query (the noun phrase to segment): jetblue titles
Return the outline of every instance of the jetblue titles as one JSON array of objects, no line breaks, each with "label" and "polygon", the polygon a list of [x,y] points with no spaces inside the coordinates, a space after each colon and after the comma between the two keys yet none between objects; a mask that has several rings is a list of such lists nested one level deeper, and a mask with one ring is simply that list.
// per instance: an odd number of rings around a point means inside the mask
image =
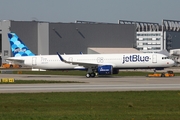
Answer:
[{"label": "jetblue titles", "polygon": [[149,57],[149,56],[133,55],[128,55],[130,56],[123,55],[123,61],[122,62],[123,64],[127,62],[148,62],[150,58]]}]

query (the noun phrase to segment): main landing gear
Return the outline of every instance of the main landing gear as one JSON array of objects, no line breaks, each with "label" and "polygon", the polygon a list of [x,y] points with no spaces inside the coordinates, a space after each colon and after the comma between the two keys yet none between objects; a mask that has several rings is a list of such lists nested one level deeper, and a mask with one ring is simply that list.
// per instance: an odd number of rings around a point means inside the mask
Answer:
[{"label": "main landing gear", "polygon": [[86,76],[87,78],[94,77],[97,75],[94,73],[87,73]]},{"label": "main landing gear", "polygon": [[86,76],[87,78],[94,77],[96,76],[95,69],[96,68],[88,68],[88,70]]},{"label": "main landing gear", "polygon": [[156,73],[156,69],[154,69],[154,73]]}]

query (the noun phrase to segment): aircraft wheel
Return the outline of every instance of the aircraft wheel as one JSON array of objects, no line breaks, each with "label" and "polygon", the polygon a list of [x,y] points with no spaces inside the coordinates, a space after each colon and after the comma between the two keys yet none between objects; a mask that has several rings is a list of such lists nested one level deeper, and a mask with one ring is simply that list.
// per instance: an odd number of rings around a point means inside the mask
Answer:
[{"label": "aircraft wheel", "polygon": [[95,73],[91,73],[91,77],[95,77]]},{"label": "aircraft wheel", "polygon": [[13,65],[10,65],[10,68],[13,68]]},{"label": "aircraft wheel", "polygon": [[161,77],[165,77],[165,74],[163,73],[162,72]]},{"label": "aircraft wheel", "polygon": [[91,76],[90,73],[87,73],[86,76],[88,78]]}]

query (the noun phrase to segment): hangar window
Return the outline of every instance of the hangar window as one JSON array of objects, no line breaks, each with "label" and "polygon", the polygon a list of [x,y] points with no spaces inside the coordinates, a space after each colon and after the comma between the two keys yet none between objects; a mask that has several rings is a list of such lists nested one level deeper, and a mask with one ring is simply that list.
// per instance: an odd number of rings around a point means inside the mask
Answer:
[{"label": "hangar window", "polygon": [[152,47],[153,50],[160,50],[160,47]]},{"label": "hangar window", "polygon": [[8,56],[8,50],[4,50],[4,56]]}]

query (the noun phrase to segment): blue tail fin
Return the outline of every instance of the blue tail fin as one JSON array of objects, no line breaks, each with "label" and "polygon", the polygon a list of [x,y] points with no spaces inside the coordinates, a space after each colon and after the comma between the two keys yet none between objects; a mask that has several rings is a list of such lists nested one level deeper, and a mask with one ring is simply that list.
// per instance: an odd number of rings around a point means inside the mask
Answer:
[{"label": "blue tail fin", "polygon": [[15,33],[8,33],[8,37],[9,39],[12,52],[12,53],[14,57],[25,56],[34,56],[36,55],[32,53],[28,48],[20,39]]}]

